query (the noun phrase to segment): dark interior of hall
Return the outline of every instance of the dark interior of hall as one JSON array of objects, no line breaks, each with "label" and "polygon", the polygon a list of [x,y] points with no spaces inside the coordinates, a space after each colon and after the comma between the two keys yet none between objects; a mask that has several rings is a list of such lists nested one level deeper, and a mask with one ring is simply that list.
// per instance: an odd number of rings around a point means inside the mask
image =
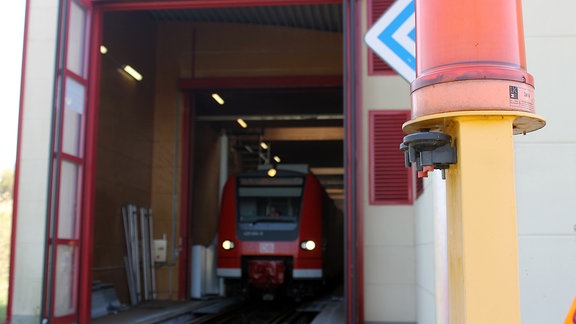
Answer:
[{"label": "dark interior of hall", "polygon": [[[125,11],[112,11],[104,13],[102,41],[109,51],[101,56],[96,185],[96,205],[94,227],[93,280],[113,283],[121,302],[129,301],[123,257],[127,253],[121,208],[131,203],[143,207],[153,207],[154,239],[166,238],[166,260],[156,264],[158,299],[178,299],[189,289],[190,265],[182,265],[181,253],[189,254],[192,245],[210,246],[215,236],[219,210],[218,197],[221,190],[218,186],[222,133],[227,135],[228,173],[250,170],[265,162],[261,156],[260,141],[268,142],[270,157],[277,154],[285,164],[307,164],[320,180],[339,208],[343,206],[343,109],[342,72],[342,13],[340,4]],[[134,81],[120,69],[128,63],[144,75],[142,81]],[[231,86],[229,81],[245,78],[259,80],[252,85]],[[265,84],[266,80],[283,79],[297,80],[287,85]],[[209,81],[202,86],[186,87],[186,80]],[[225,101],[224,105],[217,104],[211,96],[217,92]],[[237,123],[240,117],[249,125],[244,129]],[[188,197],[181,196],[188,189]]]}]

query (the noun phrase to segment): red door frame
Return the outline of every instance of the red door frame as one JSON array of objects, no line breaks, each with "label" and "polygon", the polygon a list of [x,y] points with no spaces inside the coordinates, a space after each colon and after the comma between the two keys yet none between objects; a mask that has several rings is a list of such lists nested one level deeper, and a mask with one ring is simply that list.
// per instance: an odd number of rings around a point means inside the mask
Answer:
[{"label": "red door frame", "polygon": [[343,0],[344,30],[344,104],[345,140],[344,144],[345,192],[345,217],[344,221],[345,239],[345,310],[347,323],[364,323],[364,293],[363,270],[364,266],[363,255],[364,248],[363,243],[363,208],[361,203],[363,199],[362,166],[362,130],[361,97],[356,95],[361,88],[361,79],[356,71],[361,71],[361,61],[356,53],[361,53],[362,39],[360,24],[360,14],[361,2],[356,0]]},{"label": "red door frame", "polygon": [[[345,15],[344,35],[345,39],[345,72],[344,85],[345,99],[344,106],[346,143],[345,141],[346,205],[346,232],[347,278],[345,295],[347,320],[351,323],[363,321],[363,274],[362,245],[355,242],[362,242],[361,207],[355,203],[359,197],[357,170],[355,147],[360,147],[358,141],[361,120],[356,120],[358,100],[355,96],[357,84],[355,71],[358,69],[359,61],[353,53],[359,49],[360,45],[359,39],[358,12],[359,3],[354,0],[193,0],[110,2],[106,0],[88,0],[93,4],[92,16],[89,77],[86,152],[83,211],[85,216],[82,228],[81,274],[80,285],[80,322],[89,322],[91,317],[91,272],[92,262],[95,185],[95,160],[97,141],[97,128],[100,56],[98,51],[102,35],[102,18],[106,11],[219,7],[312,4],[343,3]],[[188,289],[185,278],[179,274],[179,298],[185,297]],[[188,224],[189,204],[180,206],[187,209],[181,211],[181,224]],[[180,253],[180,271],[185,271],[189,253]],[[182,153],[182,159],[190,159],[190,151]],[[181,193],[181,198],[189,196],[189,185],[186,191]],[[188,241],[188,232],[181,229],[181,234],[187,233],[183,240]],[[189,142],[184,144],[189,151]]]},{"label": "red door frame", "polygon": [[[94,153],[86,147],[86,139],[88,116],[82,116],[78,140],[81,144],[76,155],[67,152],[63,149],[64,133],[64,118],[67,113],[63,100],[67,90],[67,80],[70,79],[84,86],[86,90],[85,99],[89,97],[90,85],[90,47],[93,41],[89,39],[88,27],[91,22],[91,4],[85,0],[67,0],[60,2],[58,22],[58,35],[56,55],[57,59],[54,90],[52,142],[50,147],[49,190],[47,226],[46,225],[45,272],[41,310],[42,316],[55,323],[63,323],[76,322],[81,316],[82,309],[87,307],[83,302],[82,289],[87,277],[91,278],[91,271],[81,271],[85,269],[91,269],[91,257],[87,256],[85,243],[88,238],[84,236],[86,224],[83,217],[85,206],[79,207],[76,213],[77,228],[75,238],[59,238],[59,233],[61,185],[62,166],[64,162],[72,163],[79,168],[77,194],[75,201],[81,201],[87,197],[87,186],[85,177],[94,173],[86,169],[87,152]],[[55,307],[53,302],[56,292],[54,286],[56,282],[57,248],[58,244],[78,247],[74,258],[78,261],[72,261],[74,266],[73,291],[74,312],[65,316],[55,317],[54,312]],[[69,46],[68,42],[70,18],[73,1],[87,11],[83,21],[85,28],[83,51],[86,62],[80,68],[85,71],[77,71],[85,76],[80,75],[70,69],[68,62]],[[88,101],[82,104],[84,111],[88,114]],[[86,267],[83,263],[87,258],[90,262],[90,266]]]},{"label": "red door frame", "polygon": [[85,163],[83,209],[84,218],[81,231],[82,235],[82,247],[80,263],[80,290],[79,295],[80,299],[79,318],[79,323],[88,323],[91,321],[92,303],[92,276],[93,254],[94,222],[96,170],[96,164],[99,96],[100,90],[100,77],[101,61],[100,48],[102,33],[102,11],[93,6],[91,9],[92,15],[90,18],[91,27],[87,29],[90,36],[88,77],[89,83],[87,94],[87,113],[85,151]]}]

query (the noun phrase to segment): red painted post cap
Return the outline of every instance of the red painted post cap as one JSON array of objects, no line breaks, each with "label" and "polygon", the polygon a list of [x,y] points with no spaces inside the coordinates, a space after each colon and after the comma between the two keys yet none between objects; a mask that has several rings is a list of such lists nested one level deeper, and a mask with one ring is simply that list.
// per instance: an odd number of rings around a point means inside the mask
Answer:
[{"label": "red painted post cap", "polygon": [[524,42],[521,0],[415,0],[416,28],[416,78],[412,84],[412,92],[422,87],[439,83],[464,80],[483,80],[488,79],[507,80],[525,83],[533,86],[533,78],[526,70],[525,46]]}]

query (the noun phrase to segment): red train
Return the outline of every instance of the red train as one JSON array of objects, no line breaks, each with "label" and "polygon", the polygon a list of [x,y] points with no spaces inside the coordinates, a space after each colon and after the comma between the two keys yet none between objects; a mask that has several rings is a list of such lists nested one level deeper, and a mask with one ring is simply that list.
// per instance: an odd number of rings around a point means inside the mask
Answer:
[{"label": "red train", "polygon": [[280,169],[274,177],[268,176],[265,170],[231,176],[228,180],[223,191],[219,227],[219,245],[217,259],[217,275],[225,280],[227,294],[239,294],[252,298],[270,299],[285,296],[298,299],[313,295],[336,284],[341,283],[343,270],[343,241],[342,214],[335,206],[316,177],[310,172],[305,173]]}]

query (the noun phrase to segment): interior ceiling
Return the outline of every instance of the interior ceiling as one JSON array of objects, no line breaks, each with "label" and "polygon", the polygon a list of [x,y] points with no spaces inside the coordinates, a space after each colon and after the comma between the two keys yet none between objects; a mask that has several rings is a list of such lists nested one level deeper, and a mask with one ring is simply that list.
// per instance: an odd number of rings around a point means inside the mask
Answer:
[{"label": "interior ceiling", "polygon": [[[257,156],[259,141],[266,141],[270,146],[270,154],[280,156],[282,163],[299,164],[307,164],[312,168],[341,168],[343,161],[343,128],[342,109],[343,96],[341,86],[331,88],[305,89],[231,89],[215,91],[225,100],[224,105],[220,105],[211,97],[211,93],[206,91],[194,92],[197,121],[208,123],[220,129],[225,129],[231,140],[236,143],[236,148],[248,159],[254,155],[254,160],[245,162],[248,169],[253,169],[260,161]],[[236,121],[240,117],[249,125],[243,129]]]},{"label": "interior ceiling", "polygon": [[[278,155],[282,159],[281,163],[298,164],[308,164],[317,174],[327,190],[338,205],[342,206],[343,170],[343,92],[341,87],[317,87],[319,88],[245,89],[215,89],[194,91],[197,121],[208,123],[227,132],[234,149],[242,154],[243,163],[248,170],[263,162],[258,153],[258,142],[263,140],[269,143],[271,155]],[[342,33],[342,4],[314,4],[312,5],[292,5],[209,8],[199,8],[149,11],[153,18],[159,22],[211,22],[253,24]],[[224,105],[217,104],[210,95],[216,91],[225,101]],[[236,122],[237,118],[243,118],[247,123],[249,128],[244,129]]]},{"label": "interior ceiling", "polygon": [[278,26],[336,32],[342,32],[342,4],[311,4],[309,5],[289,5],[267,6],[254,6],[248,7],[244,6],[232,7],[206,8],[200,8],[169,10],[159,10],[149,11],[156,21],[182,21],[236,23]]}]

